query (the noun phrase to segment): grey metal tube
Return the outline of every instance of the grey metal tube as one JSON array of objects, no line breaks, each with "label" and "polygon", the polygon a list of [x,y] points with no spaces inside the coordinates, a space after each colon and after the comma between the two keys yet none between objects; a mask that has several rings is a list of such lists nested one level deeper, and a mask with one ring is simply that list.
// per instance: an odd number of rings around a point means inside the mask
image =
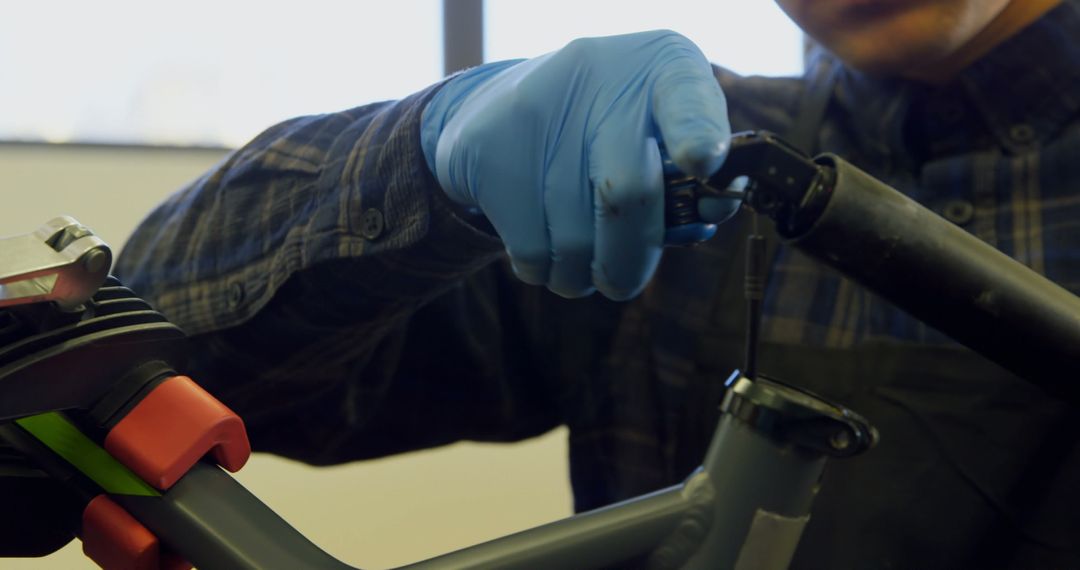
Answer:
[{"label": "grey metal tube", "polygon": [[[785,431],[811,420],[835,420],[843,411],[765,379],[754,382],[741,377],[727,395],[722,414],[703,466],[680,485],[403,567],[413,569],[469,569],[599,568],[620,565],[647,555],[649,567],[657,570],[681,568],[733,568],[737,570],[782,570],[788,566],[807,520],[826,457],[814,444],[796,443]],[[161,497],[114,495],[113,499],[197,567],[205,569],[262,569],[293,568],[337,570],[350,568],[315,546],[219,468],[199,463]],[[831,434],[849,424],[844,419],[828,425]]]},{"label": "grey metal tube", "polygon": [[855,280],[930,325],[1021,376],[1073,401],[1080,400],[1080,298],[836,156],[824,155],[814,160],[835,168],[836,184],[821,215],[804,234],[790,237],[790,243]]},{"label": "grey metal tube", "polygon": [[597,568],[610,566],[651,551],[678,523],[691,503],[684,494],[682,486],[675,486],[647,495],[551,523],[404,567],[410,569],[515,569],[530,570],[544,568]]},{"label": "grey metal tube", "polygon": [[286,569],[329,570],[352,569],[314,545],[220,468],[202,463],[198,463],[161,497],[118,495],[110,496],[156,535],[163,538],[170,547],[181,553],[196,567],[202,570]]},{"label": "grey metal tube", "polygon": [[[794,442],[782,431],[809,419],[827,419],[818,412],[832,409],[827,403],[772,383],[755,391],[755,383],[741,378],[729,393],[703,466],[680,485],[405,567],[410,569],[449,568],[490,568],[509,569],[610,567],[647,554],[649,569],[691,569],[782,570],[788,567],[810,512],[827,455]],[[842,424],[831,424],[830,433],[838,433]]]},{"label": "grey metal tube", "polygon": [[804,527],[808,520],[820,477],[826,462],[825,456],[773,438],[725,413],[721,418],[706,458],[704,466],[715,491],[713,520],[708,534],[690,560],[680,568],[690,569],[723,568],[767,570],[780,570],[788,567]]},{"label": "grey metal tube", "polygon": [[[411,569],[470,569],[598,568],[615,565],[649,554],[651,568],[707,568],[724,567],[765,570],[786,568],[807,516],[825,458],[764,434],[740,420],[726,414],[721,419],[703,469],[693,474],[685,483],[636,498],[403,567]],[[162,497],[114,495],[115,500],[175,550],[182,553],[197,567],[205,569],[280,569],[293,568],[337,570],[351,568],[318,548],[219,468],[199,462]],[[765,515],[767,526],[759,524]]]}]

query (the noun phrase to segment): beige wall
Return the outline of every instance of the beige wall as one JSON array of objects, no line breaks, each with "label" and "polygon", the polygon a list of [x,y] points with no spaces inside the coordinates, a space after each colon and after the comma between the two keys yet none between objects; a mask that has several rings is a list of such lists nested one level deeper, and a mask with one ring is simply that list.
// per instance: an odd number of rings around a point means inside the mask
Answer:
[{"label": "beige wall", "polygon": [[[572,505],[567,480],[565,431],[560,429],[543,437],[513,446],[459,444],[439,450],[319,470],[270,456],[256,456],[237,478],[311,539],[341,560],[366,568],[383,568],[403,564],[568,515]],[[8,145],[0,144],[0,235],[26,233],[55,215],[68,214],[84,223],[118,250],[143,215],[163,197],[222,158],[223,151]],[[0,561],[4,569],[77,569],[97,567],[81,556],[77,543],[46,559]]]}]

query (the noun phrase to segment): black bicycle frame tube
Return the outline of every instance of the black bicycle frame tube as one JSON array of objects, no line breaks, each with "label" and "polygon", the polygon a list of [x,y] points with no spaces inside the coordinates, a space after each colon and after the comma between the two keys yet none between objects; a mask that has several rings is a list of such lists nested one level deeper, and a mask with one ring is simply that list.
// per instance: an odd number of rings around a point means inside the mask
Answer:
[{"label": "black bicycle frame tube", "polygon": [[833,154],[814,159],[835,171],[835,181],[824,209],[802,234],[785,236],[791,244],[851,278],[925,322],[1013,372],[1075,402],[1080,399],[1080,298]]}]

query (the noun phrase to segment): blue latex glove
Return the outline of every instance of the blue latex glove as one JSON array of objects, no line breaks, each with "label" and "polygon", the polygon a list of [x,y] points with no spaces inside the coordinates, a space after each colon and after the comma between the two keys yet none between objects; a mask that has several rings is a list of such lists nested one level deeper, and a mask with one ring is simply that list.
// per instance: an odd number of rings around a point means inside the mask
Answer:
[{"label": "blue latex glove", "polygon": [[[675,164],[689,174],[704,178],[716,171],[725,159],[730,132],[725,100],[705,57],[689,39],[668,30],[577,40],[558,51],[532,59],[495,63],[474,68],[450,81],[432,100],[423,115],[421,142],[428,165],[449,198],[486,216],[504,243],[517,276],[528,283],[547,286],[553,292],[568,297],[584,296],[596,290],[615,300],[637,296],[656,269],[665,239],[663,169],[658,144],[662,141]],[[734,211],[734,203],[722,216]]]}]

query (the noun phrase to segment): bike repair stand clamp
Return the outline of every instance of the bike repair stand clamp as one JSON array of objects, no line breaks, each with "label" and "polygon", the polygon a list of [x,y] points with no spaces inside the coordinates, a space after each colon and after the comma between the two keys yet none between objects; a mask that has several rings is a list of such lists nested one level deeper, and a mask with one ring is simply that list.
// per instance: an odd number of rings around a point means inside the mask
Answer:
[{"label": "bike repair stand clamp", "polygon": [[[162,511],[171,489],[205,456],[232,472],[240,469],[251,453],[242,419],[191,380],[174,372],[184,362],[185,334],[108,273],[113,258],[107,244],[72,218],[61,215],[28,234],[0,239],[0,435],[23,453],[57,469],[64,480],[80,482],[80,493],[87,501],[80,531],[85,553],[104,568],[179,568],[191,566],[160,549],[151,513],[136,520],[128,511]],[[149,529],[138,521],[148,521]]]}]

